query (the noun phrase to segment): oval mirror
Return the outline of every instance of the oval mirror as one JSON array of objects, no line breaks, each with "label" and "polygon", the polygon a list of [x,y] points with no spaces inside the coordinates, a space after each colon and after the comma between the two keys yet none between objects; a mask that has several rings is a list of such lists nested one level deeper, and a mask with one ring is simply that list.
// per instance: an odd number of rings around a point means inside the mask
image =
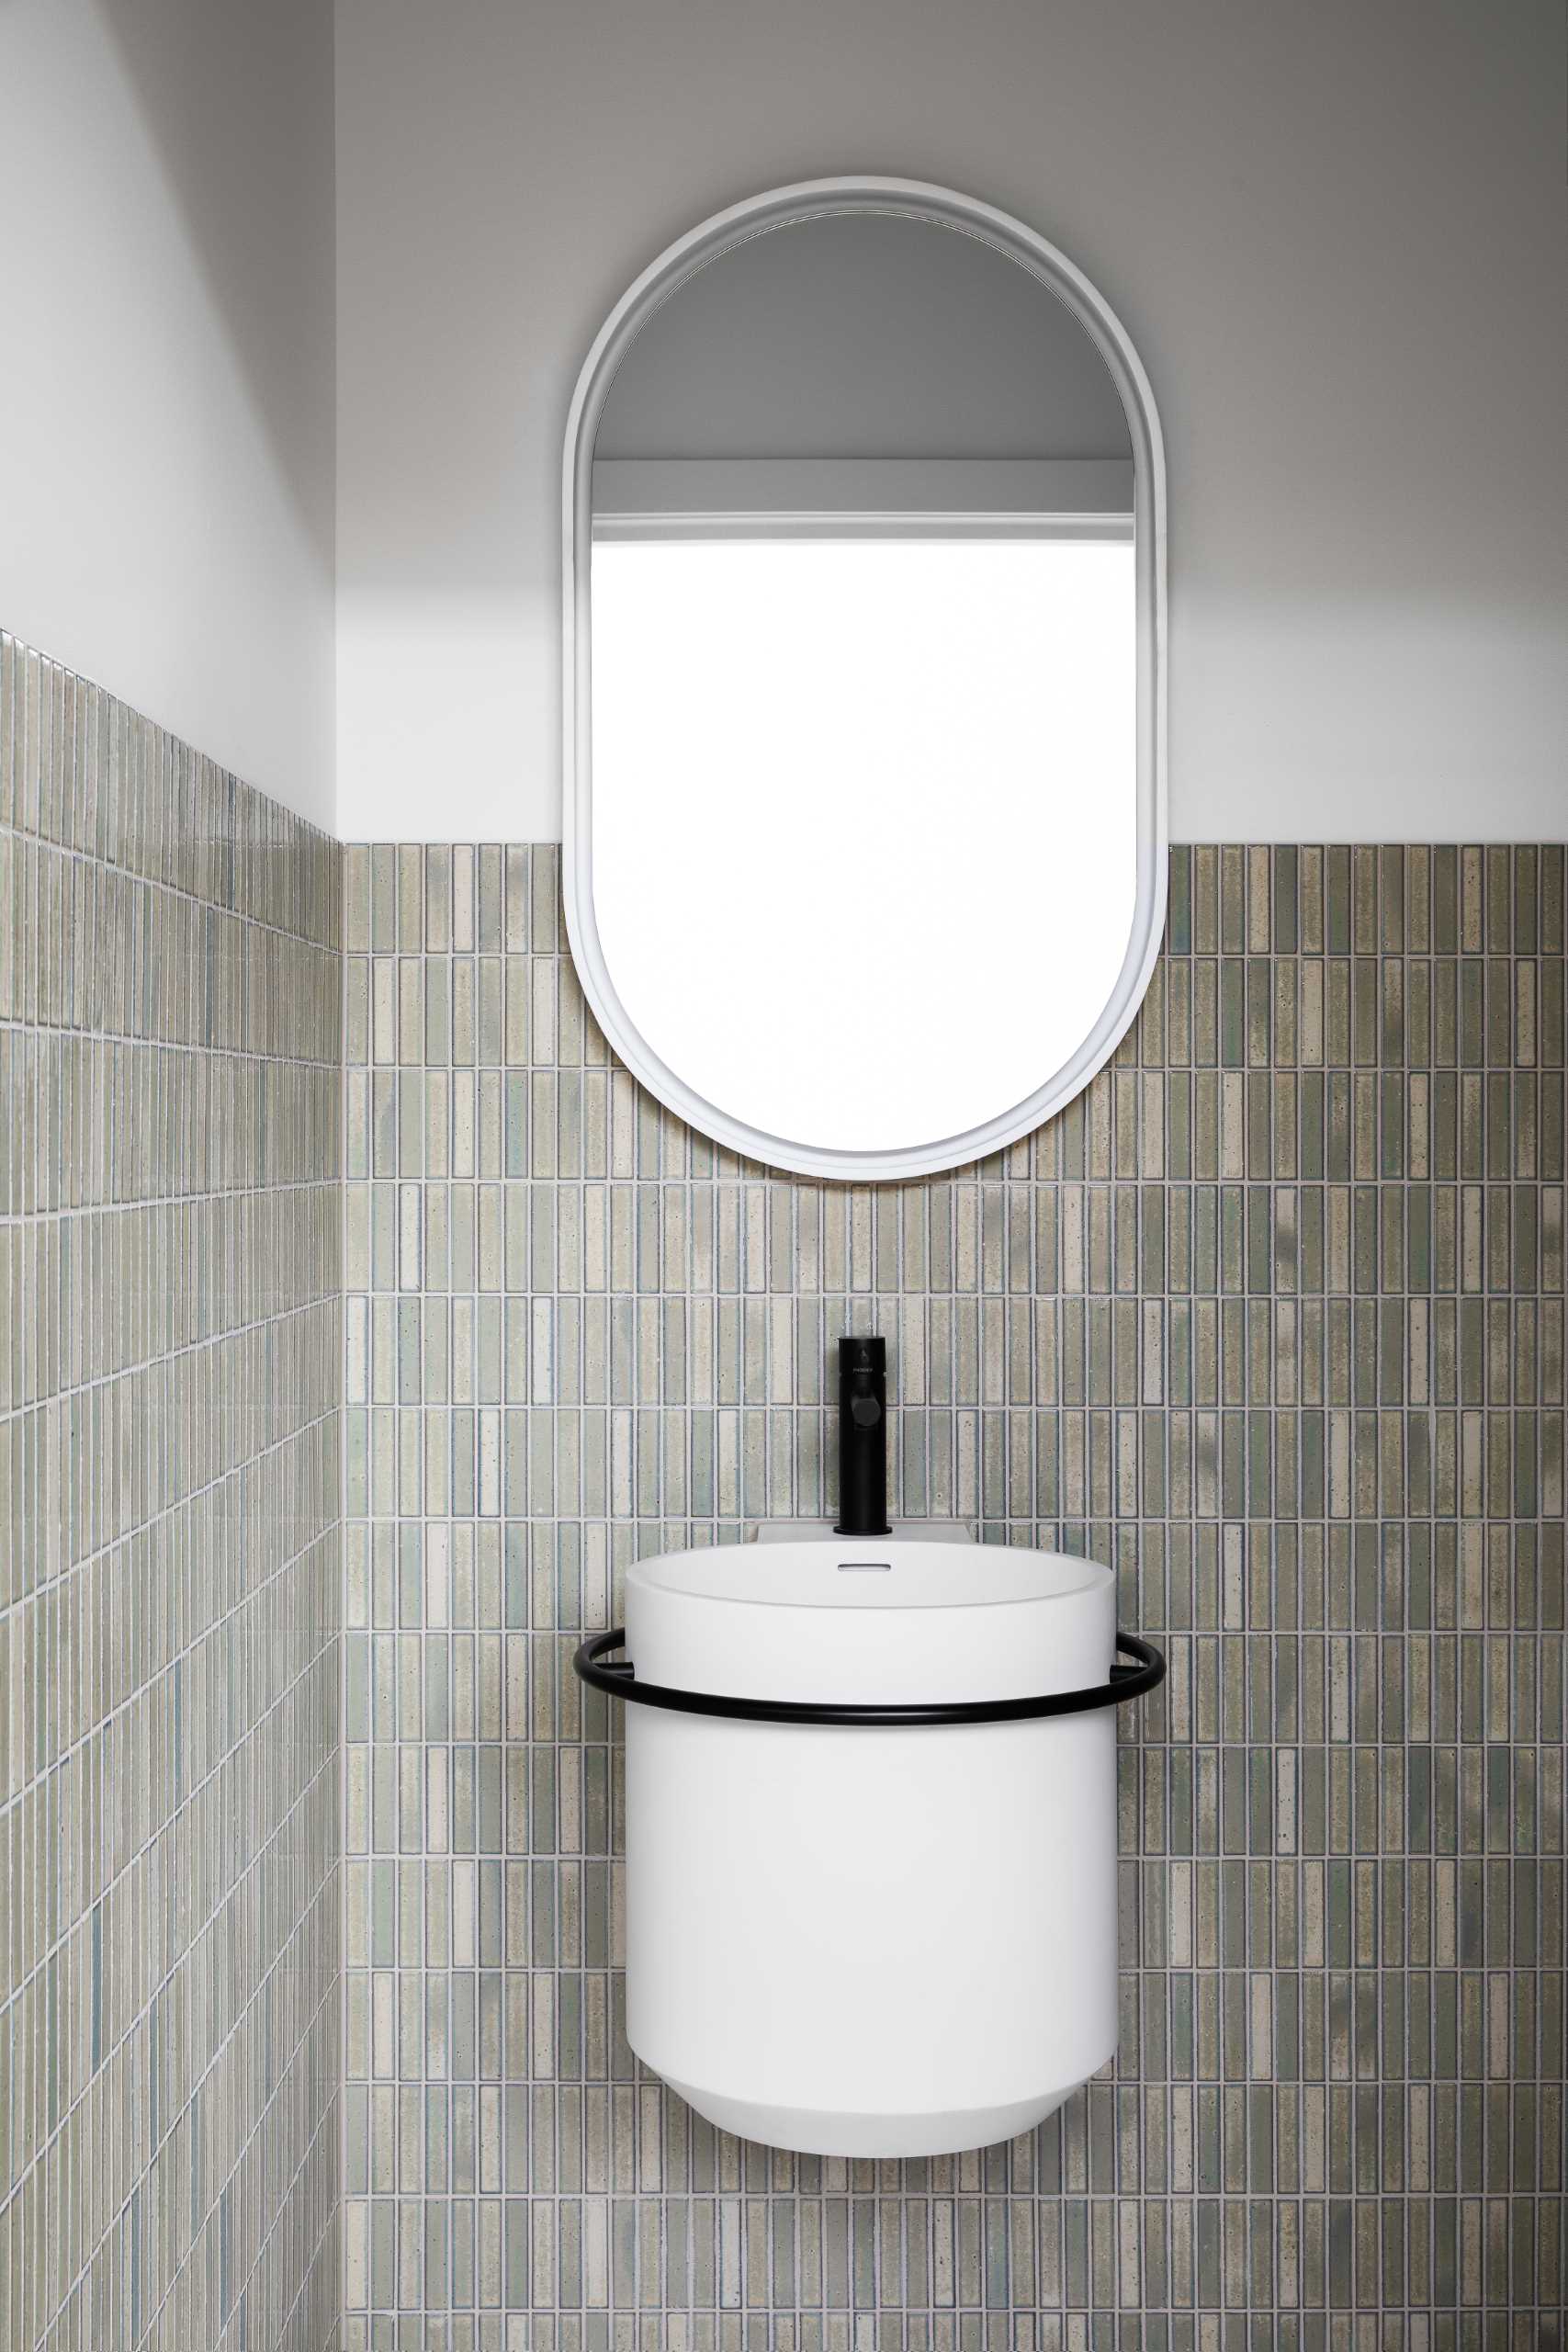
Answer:
[{"label": "oval mirror", "polygon": [[1143,368],[1105,301],[1043,238],[984,205],[924,185],[869,178],[808,184],[742,203],[671,246],[615,306],[582,369],[569,424],[566,471],[565,885],[569,929],[581,982],[610,1043],[638,1080],[693,1125],[745,1156],[818,1177],[896,1180],[971,1161],[1030,1131],[1086,1085],[1131,1023],[1157,950],[1164,912],[1164,496],[1160,431]]}]

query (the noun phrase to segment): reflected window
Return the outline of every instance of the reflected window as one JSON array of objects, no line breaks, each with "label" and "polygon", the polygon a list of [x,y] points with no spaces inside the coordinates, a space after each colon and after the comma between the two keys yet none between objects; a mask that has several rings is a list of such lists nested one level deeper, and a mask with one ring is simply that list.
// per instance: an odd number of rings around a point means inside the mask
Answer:
[{"label": "reflected window", "polygon": [[949,1134],[960,1134],[1028,1094],[1079,1049],[1111,995],[1129,944],[1136,886],[1136,628],[1131,519],[1103,515],[964,531],[894,517],[884,529],[769,522],[764,528],[596,527],[592,550],[592,822],[595,907],[606,967],[648,1043],[707,1099],[767,1131],[851,1150],[891,1149],[930,1137],[934,1094]]}]

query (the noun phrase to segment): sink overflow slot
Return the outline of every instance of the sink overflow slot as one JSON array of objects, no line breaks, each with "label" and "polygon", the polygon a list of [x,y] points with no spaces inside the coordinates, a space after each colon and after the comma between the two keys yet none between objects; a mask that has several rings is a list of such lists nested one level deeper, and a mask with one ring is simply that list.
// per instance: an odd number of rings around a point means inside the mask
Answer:
[{"label": "sink overflow slot", "polygon": [[892,1564],[888,1562],[875,1561],[845,1561],[837,1563],[840,1573],[858,1573],[890,1572]]}]

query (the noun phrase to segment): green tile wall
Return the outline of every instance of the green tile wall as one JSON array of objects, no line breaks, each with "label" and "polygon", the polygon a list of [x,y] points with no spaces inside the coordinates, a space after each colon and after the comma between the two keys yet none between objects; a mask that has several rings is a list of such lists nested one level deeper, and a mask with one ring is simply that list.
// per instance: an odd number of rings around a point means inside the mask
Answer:
[{"label": "green tile wall", "polygon": [[339,2340],[340,1951],[341,849],[90,684],[0,637],[0,2346],[13,2352],[333,2352]]},{"label": "green tile wall", "polygon": [[[1563,1487],[1564,857],[1562,848],[1198,848],[1172,853],[1169,933],[1145,1009],[1113,1064],[1056,1123],[993,1162],[907,1188],[834,1190],[740,1165],[669,1119],[610,1062],[564,955],[553,847],[353,848],[346,874],[346,2352],[1559,2352],[1565,2290]],[[727,2140],[638,2070],[621,2033],[618,1727],[567,1670],[578,1632],[615,1621],[619,1574],[638,1551],[738,1537],[748,1519],[829,1510],[824,1362],[848,1324],[889,1335],[896,1492],[904,1513],[973,1517],[987,1540],[1056,1543],[1115,1564],[1123,1621],[1166,1645],[1169,1681],[1121,1727],[1122,2035],[1117,2064],[1032,2136],[979,2154],[902,2165],[803,2159]]]}]

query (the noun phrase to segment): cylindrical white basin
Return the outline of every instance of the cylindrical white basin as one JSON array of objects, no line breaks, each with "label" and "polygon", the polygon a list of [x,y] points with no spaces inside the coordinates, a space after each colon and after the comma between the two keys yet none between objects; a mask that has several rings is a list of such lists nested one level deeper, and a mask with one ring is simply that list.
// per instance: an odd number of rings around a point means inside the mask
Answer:
[{"label": "cylindrical white basin", "polygon": [[[701,2113],[736,2134],[784,2148],[855,2156],[916,2155],[980,2147],[1032,2127],[1111,2056],[1116,2041],[1114,1709],[1017,1723],[911,1728],[824,1727],[726,1720],[634,1704],[626,1707],[627,2029],[633,2049]],[[1021,1698],[1106,1682],[1115,1641],[1112,1577],[1103,1566],[1061,1555],[889,1537],[686,1551],[638,1563],[626,1578],[626,1648],[640,1683],[759,1699],[908,1704]]]}]

